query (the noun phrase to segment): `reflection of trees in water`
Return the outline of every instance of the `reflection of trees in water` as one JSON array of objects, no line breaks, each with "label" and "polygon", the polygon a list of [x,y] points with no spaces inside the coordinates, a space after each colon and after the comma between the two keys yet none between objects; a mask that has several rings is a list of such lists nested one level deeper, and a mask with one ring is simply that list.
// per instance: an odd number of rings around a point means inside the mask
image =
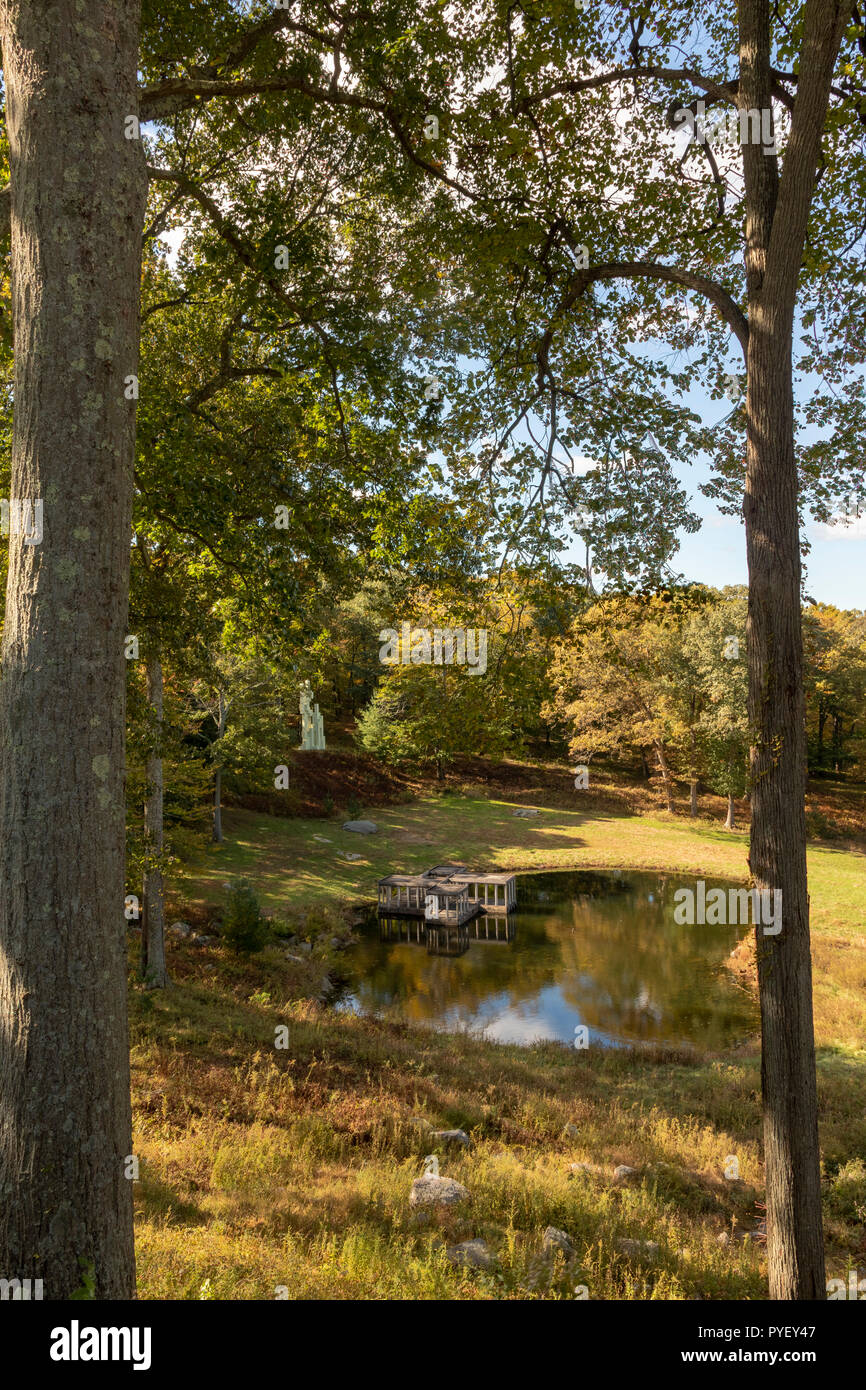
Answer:
[{"label": "reflection of trees in water", "polygon": [[561,994],[590,1028],[633,1040],[681,1040],[698,1037],[706,1048],[722,1046],[754,1028],[756,1015],[749,999],[736,989],[723,964],[742,932],[739,928],[723,926],[681,926],[674,921],[674,892],[683,883],[672,876],[636,876],[631,892],[611,897],[580,895],[564,906],[571,929],[562,943],[564,970],[560,983]]},{"label": "reflection of trees in water", "polygon": [[384,942],[367,938],[356,952],[358,982],[354,991],[363,1010],[387,1009],[398,1001],[403,1016],[416,1021],[434,1021],[454,1012],[473,1018],[491,996],[506,994],[513,1003],[534,998],[538,992],[554,984],[563,964],[559,944],[549,939],[545,930],[534,924],[525,930],[518,923],[514,942],[476,941],[470,936],[469,951],[455,959],[445,959],[426,954],[423,944]]},{"label": "reflection of trees in water", "polygon": [[402,1016],[423,1022],[490,1020],[490,1004],[498,998],[503,1009],[516,1010],[553,986],[580,1021],[599,1033],[628,1040],[694,1040],[707,1048],[721,1047],[757,1026],[753,1003],[729,981],[723,962],[743,932],[743,928],[677,925],[673,919],[674,891],[695,881],[672,875],[581,873],[539,875],[531,894],[523,880],[513,943],[476,942],[470,933],[469,950],[451,960],[428,955],[423,945],[381,942],[369,934],[354,954],[358,977],[354,992],[362,1009],[376,1011],[397,1008]]}]

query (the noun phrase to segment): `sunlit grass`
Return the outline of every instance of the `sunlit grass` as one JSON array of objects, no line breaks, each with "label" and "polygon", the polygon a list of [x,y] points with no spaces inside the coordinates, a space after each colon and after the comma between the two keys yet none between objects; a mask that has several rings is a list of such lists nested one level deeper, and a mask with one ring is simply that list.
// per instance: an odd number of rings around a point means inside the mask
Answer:
[{"label": "sunlit grass", "polygon": [[[314,1002],[331,959],[325,950],[291,963],[276,945],[248,962],[229,956],[218,943],[204,950],[169,938],[170,991],[132,994],[135,1149],[142,1161],[137,1197],[139,1291],[142,1298],[275,1299],[413,1299],[570,1298],[584,1285],[591,1299],[753,1299],[767,1296],[762,1245],[735,1237],[755,1227],[762,1192],[759,1056],[754,1044],[726,1057],[688,1058],[664,1053],[580,1052],[550,1042],[525,1049],[332,1012]],[[222,881],[242,871],[253,877],[270,911],[294,919],[312,906],[371,898],[377,876],[454,858],[488,868],[629,867],[746,878],[746,835],[670,818],[540,807],[538,820],[515,820],[510,802],[460,794],[372,811],[381,833],[364,839],[341,830],[339,821],[296,821],[228,811],[226,844],[202,852],[178,901],[205,911],[223,900]],[[861,1258],[866,1202],[866,1011],[862,851],[819,844],[809,848],[827,1251],[831,1273]],[[465,1183],[472,1203],[430,1216],[409,1208],[409,1190],[429,1151],[437,1151],[442,1174]],[[492,1271],[458,1269],[445,1258],[445,1245],[479,1236],[496,1257]],[[574,1259],[541,1259],[541,1239],[547,1225],[565,1229],[576,1248]],[[470,1151],[436,1146],[414,1118],[441,1128],[463,1127],[473,1138]],[[656,1242],[658,1253],[623,1253],[621,1240]],[[604,1175],[569,1173],[577,1161],[600,1165]],[[275,1027],[288,1025],[289,1049],[275,1049]],[[612,1181],[618,1163],[638,1171],[623,1185]],[[341,847],[364,856],[356,865],[337,859]],[[731,1155],[739,1161],[739,1181],[724,1176]]]}]

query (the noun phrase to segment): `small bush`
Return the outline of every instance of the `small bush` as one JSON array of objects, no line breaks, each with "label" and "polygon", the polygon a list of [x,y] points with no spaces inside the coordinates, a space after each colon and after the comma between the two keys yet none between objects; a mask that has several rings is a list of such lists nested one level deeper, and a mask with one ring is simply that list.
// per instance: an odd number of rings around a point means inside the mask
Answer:
[{"label": "small bush", "polygon": [[257,896],[251,884],[244,878],[233,883],[229,890],[227,904],[222,923],[221,934],[227,945],[238,954],[248,955],[262,950],[268,940],[269,926],[267,919],[262,916]]},{"label": "small bush", "polygon": [[355,796],[351,796],[347,802],[347,808],[348,818],[352,820],[359,819],[362,811],[362,807]]}]

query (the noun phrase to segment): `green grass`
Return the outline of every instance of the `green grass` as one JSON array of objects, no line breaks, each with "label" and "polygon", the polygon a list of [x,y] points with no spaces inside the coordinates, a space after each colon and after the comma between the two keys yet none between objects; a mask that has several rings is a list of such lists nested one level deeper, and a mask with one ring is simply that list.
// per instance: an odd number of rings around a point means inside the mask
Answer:
[{"label": "green grass", "polygon": [[[719,1299],[767,1297],[764,1252],[757,1242],[719,1244],[721,1232],[753,1229],[762,1192],[759,1056],[755,1046],[704,1060],[666,1053],[582,1052],[551,1044],[520,1048],[335,1013],[315,1003],[324,975],[336,962],[322,943],[296,963],[275,946],[244,962],[218,944],[204,949],[169,938],[170,991],[132,990],[135,1150],[143,1162],[137,1191],[139,1292],[142,1298],[274,1298],[283,1286],[291,1297],[332,1299],[569,1298],[584,1284],[591,1298]],[[490,868],[626,866],[745,877],[746,836],[660,817],[543,808],[537,822],[513,818],[514,804],[461,794],[370,812],[381,833],[365,838],[341,831],[339,822],[278,820],[237,811],[226,813],[227,842],[199,854],[175,903],[202,911],[224,900],[223,880],[241,872],[253,878],[269,910],[291,917],[315,904],[324,909],[372,895],[377,876],[453,858]],[[866,864],[862,851],[821,845],[810,847],[825,1217],[829,1273],[866,1261],[866,1055],[863,1051],[866,966],[861,910]],[[409,1208],[409,1190],[433,1144],[413,1120],[423,1116],[437,1128],[463,1127],[474,1139],[469,1153],[438,1148],[442,1174],[466,1183],[472,1204],[430,1217]],[[445,1244],[481,1236],[498,1257],[493,1273],[457,1269],[445,1259]],[[541,1236],[547,1224],[566,1229],[578,1251],[572,1264],[540,1259]],[[658,1256],[626,1255],[616,1244],[623,1238],[658,1242]],[[569,1165],[580,1160],[603,1166],[603,1176],[570,1176]],[[613,1168],[623,1162],[639,1171],[624,1186],[612,1182]],[[289,1049],[274,1048],[275,1027],[288,1025]],[[341,863],[335,852],[344,847],[364,856],[358,864]],[[740,1161],[740,1182],[723,1176],[731,1154]]]},{"label": "green grass", "polygon": [[[266,910],[285,919],[314,906],[376,898],[376,879],[395,871],[411,872],[438,862],[457,860],[478,868],[523,870],[585,867],[654,869],[747,880],[748,835],[745,831],[728,832],[700,820],[694,824],[667,816],[618,815],[606,810],[574,811],[523,801],[539,808],[538,820],[514,817],[518,803],[464,795],[425,796],[407,806],[379,808],[370,813],[380,830],[367,837],[341,829],[341,819],[303,820],[270,817],[240,810],[225,811],[226,842],[204,849],[188,867],[183,898],[204,912],[225,900],[224,882],[233,875],[246,875],[254,879]],[[866,934],[863,923],[863,904],[866,899],[866,854],[857,848],[813,843],[808,852],[815,975],[816,1032],[820,1042],[849,1048],[861,1046],[866,1033]],[[362,855],[356,863],[339,859],[340,849]]]}]

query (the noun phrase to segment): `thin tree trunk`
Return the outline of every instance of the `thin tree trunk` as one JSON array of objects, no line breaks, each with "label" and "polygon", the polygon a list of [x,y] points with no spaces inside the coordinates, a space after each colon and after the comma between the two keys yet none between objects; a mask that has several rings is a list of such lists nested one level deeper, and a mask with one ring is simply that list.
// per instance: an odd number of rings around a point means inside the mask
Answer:
[{"label": "thin tree trunk", "polygon": [[819,704],[818,729],[817,754],[817,759],[818,769],[823,768],[824,758],[824,730],[827,716],[827,712],[823,700]]},{"label": "thin tree trunk", "polygon": [[[747,448],[744,510],[749,574],[748,642],[752,804],[750,866],[756,887],[782,891],[782,921],[779,935],[764,935],[757,926],[758,968],[762,1025],[762,1076],[769,1282],[771,1299],[824,1299],[826,1295],[822,1226],[806,860],[805,793],[806,751],[802,665],[798,488],[793,429],[792,342],[797,283],[835,58],[851,6],[831,0],[810,0],[805,9],[799,85],[781,180],[776,157],[747,142],[742,148],[746,196],[746,275],[750,327],[747,352]],[[739,108],[764,110],[772,107],[769,0],[741,0]]]},{"label": "thin tree trunk", "polygon": [[[222,765],[218,762],[215,769],[214,782],[213,831],[213,842],[222,843],[223,839],[221,805]],[[218,693],[218,726],[217,743],[221,741],[226,729],[228,707],[221,689]]]},{"label": "thin tree trunk", "polygon": [[148,656],[146,667],[147,696],[153,711],[154,724],[153,741],[147,761],[146,775],[147,785],[144,813],[144,825],[146,849],[146,865],[143,884],[143,911],[141,953],[141,974],[148,988],[164,988],[169,984],[165,955],[165,928],[164,883],[161,860],[164,843],[164,789],[162,747],[163,709],[163,672],[159,656]]},{"label": "thin tree trunk", "polygon": [[728,792],[727,816],[724,828],[729,831],[735,830],[735,806],[733,792]]},{"label": "thin tree trunk", "polygon": [[12,496],[44,501],[44,538],[37,546],[11,536],[0,692],[0,1026],[4,1047],[0,1078],[0,1271],[6,1277],[41,1277],[46,1299],[65,1299],[92,1278],[97,1299],[129,1299],[135,1294],[131,1185],[125,1160],[131,1151],[124,902],[124,747],[127,615],[135,407],[125,396],[125,378],[137,371],[140,257],[146,178],[140,141],[124,139],[125,117],[137,111],[138,2],[0,0],[0,24],[11,158],[12,301],[15,353]]},{"label": "thin tree trunk", "polygon": [[666,802],[666,808],[670,813],[674,813],[673,788],[672,781],[663,746],[662,741],[654,741],[654,747],[661,776],[663,790]]}]

